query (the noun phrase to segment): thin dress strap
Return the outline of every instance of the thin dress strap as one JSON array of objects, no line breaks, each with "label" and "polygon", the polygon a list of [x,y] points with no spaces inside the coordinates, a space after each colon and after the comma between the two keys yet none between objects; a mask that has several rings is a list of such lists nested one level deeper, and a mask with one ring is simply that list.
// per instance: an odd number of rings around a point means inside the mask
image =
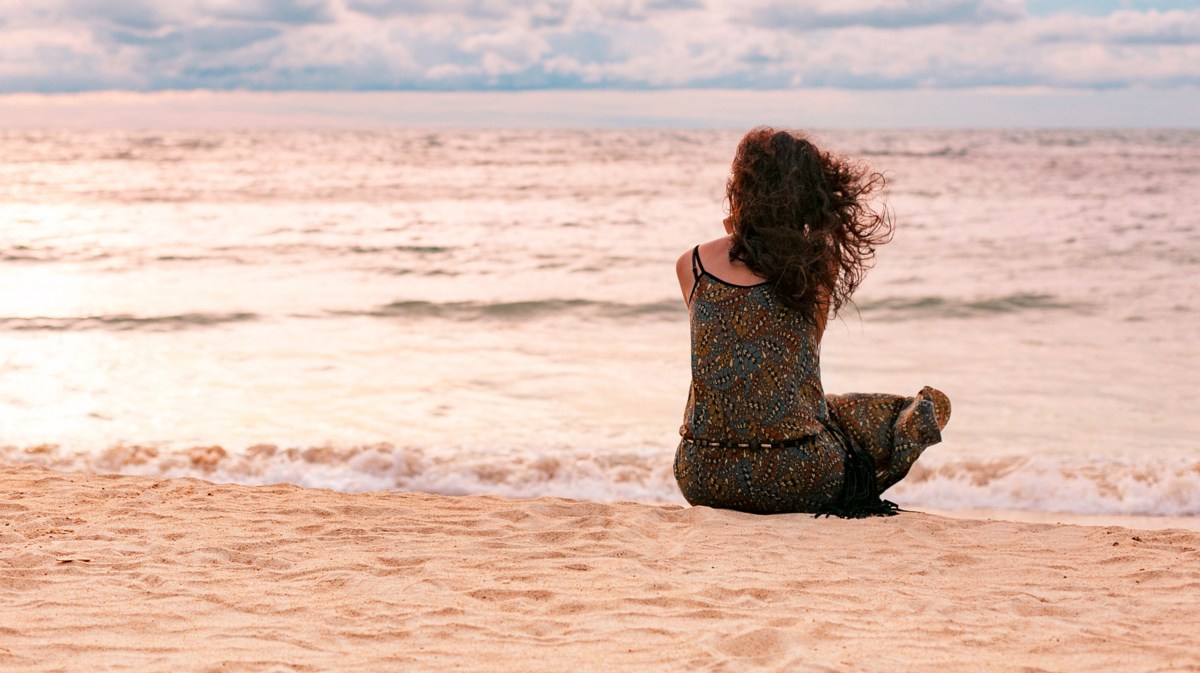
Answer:
[{"label": "thin dress strap", "polygon": [[699,256],[699,247],[698,245],[693,248],[692,255],[692,268],[694,277],[694,281],[692,289],[688,299],[690,305],[698,288],[701,275],[705,272]]}]

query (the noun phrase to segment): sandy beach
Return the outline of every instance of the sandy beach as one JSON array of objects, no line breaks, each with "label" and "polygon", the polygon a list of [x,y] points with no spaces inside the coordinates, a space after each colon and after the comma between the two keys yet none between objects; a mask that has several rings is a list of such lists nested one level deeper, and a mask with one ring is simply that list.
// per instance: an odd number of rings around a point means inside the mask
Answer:
[{"label": "sandy beach", "polygon": [[1200,603],[1200,533],[954,519],[913,512],[889,519],[842,521],[795,515],[764,517],[704,508],[395,493],[348,494],[284,485],[249,487],[194,480],[62,473],[35,467],[1,467],[0,472],[0,669],[18,671],[315,671],[319,670],[656,671],[1200,671],[1195,607]]}]

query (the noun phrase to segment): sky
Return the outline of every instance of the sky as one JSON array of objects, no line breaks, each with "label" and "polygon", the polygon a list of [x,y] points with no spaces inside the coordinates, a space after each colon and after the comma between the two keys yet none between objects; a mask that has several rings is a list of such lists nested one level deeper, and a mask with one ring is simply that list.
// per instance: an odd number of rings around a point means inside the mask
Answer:
[{"label": "sky", "polygon": [[[1196,126],[1200,117],[1200,0],[544,0],[522,3],[478,0],[0,0],[0,126],[23,126],[50,119],[69,126],[85,100],[118,119],[140,114],[183,126],[202,119],[329,124],[453,123],[511,125],[739,125],[760,109],[827,125],[907,126],[938,125]],[[536,101],[562,107],[538,112]],[[208,105],[226,116],[196,112]]]}]

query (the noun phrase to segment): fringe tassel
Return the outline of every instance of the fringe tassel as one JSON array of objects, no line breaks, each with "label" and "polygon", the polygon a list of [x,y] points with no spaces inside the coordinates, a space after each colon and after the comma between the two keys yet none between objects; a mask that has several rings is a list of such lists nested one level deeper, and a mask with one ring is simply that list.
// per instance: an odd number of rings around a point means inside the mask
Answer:
[{"label": "fringe tassel", "polygon": [[815,516],[832,516],[857,519],[875,516],[893,516],[902,511],[894,502],[881,499],[878,489],[875,461],[871,454],[857,445],[832,420],[825,425],[841,442],[846,450],[845,472],[843,489],[837,503],[823,507]]}]

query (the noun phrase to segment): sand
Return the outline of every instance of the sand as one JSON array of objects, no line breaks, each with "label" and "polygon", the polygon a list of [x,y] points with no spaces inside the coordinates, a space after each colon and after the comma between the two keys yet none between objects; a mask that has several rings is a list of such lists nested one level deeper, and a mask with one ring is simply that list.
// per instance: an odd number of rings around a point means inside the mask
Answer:
[{"label": "sand", "polygon": [[34,467],[0,467],[0,669],[26,671],[251,671],[398,670],[425,671],[1200,671],[1200,533],[956,519],[913,513],[887,519],[844,521],[793,515],[763,517],[705,508],[395,493],[347,494],[283,485],[248,487],[185,479],[67,474]]}]

